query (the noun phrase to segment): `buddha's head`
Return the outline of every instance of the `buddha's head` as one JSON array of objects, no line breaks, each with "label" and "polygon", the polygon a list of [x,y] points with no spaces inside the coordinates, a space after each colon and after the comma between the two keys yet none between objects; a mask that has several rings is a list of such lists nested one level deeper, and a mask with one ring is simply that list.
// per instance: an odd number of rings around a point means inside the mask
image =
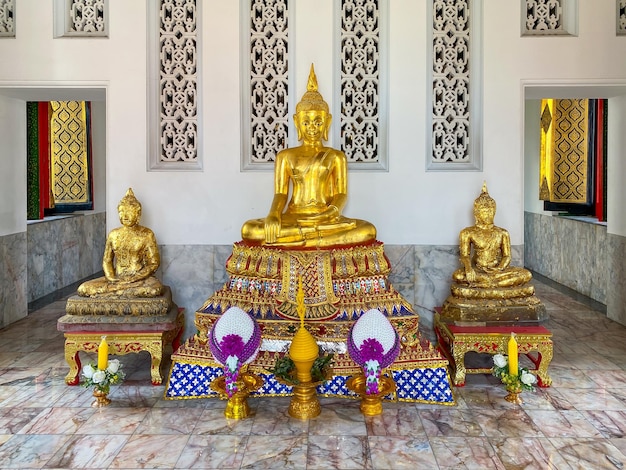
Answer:
[{"label": "buddha's head", "polygon": [[489,194],[487,190],[486,181],[482,188],[481,193],[474,203],[474,213],[477,223],[482,224],[493,224],[496,211],[496,202]]},{"label": "buddha's head", "polygon": [[133,226],[137,224],[140,218],[142,209],[141,204],[136,198],[131,188],[129,188],[124,197],[120,201],[118,205],[118,213],[120,221],[124,226]]},{"label": "buddha's head", "polygon": [[317,80],[312,63],[307,85],[307,90],[296,107],[296,112],[294,116],[294,121],[298,134],[298,140],[311,140],[315,141],[324,140],[328,140],[328,133],[332,119],[328,105],[318,91]]}]

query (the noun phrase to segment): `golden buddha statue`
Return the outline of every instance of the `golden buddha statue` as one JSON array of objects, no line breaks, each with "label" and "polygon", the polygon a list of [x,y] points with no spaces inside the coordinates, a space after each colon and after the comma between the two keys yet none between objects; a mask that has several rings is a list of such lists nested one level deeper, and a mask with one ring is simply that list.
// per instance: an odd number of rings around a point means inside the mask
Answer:
[{"label": "golden buddha statue", "polygon": [[459,236],[460,259],[462,266],[452,274],[451,296],[444,303],[441,315],[442,319],[449,321],[537,321],[545,319],[545,308],[534,295],[534,287],[528,283],[532,280],[532,273],[524,268],[511,266],[511,253],[510,236],[507,230],[495,225],[496,202],[488,193],[486,184],[484,182],[481,193],[474,203],[475,225],[463,229]]},{"label": "golden buddha statue", "polygon": [[[462,230],[459,237],[460,259],[463,266],[455,272],[452,277],[455,282],[468,285],[472,287],[507,287],[523,285],[529,282],[532,278],[532,274],[527,269],[510,266],[511,256],[510,236],[507,230],[494,225],[496,206],[495,200],[491,198],[484,183],[480,196],[474,201],[474,213],[476,224]],[[472,248],[474,253],[472,257]]]},{"label": "golden buddha statue", "polygon": [[[363,244],[376,239],[376,227],[365,220],[350,219],[341,215],[347,201],[347,159],[343,151],[323,146],[323,140],[327,140],[332,117],[328,105],[318,91],[317,79],[312,64],[305,94],[297,105],[294,120],[301,146],[282,150],[276,156],[274,197],[267,218],[246,221],[242,228],[242,239],[250,245],[313,247],[325,247]],[[292,188],[292,197],[288,203],[290,184]]]},{"label": "golden buddha statue", "polygon": [[84,297],[153,297],[162,296],[163,286],[159,280],[153,276],[160,264],[160,256],[155,236],[151,229],[138,225],[141,214],[141,204],[135,197],[133,192],[130,188],[118,204],[118,214],[122,226],[111,231],[107,237],[102,265],[105,276],[85,282],[78,287],[78,295]]}]

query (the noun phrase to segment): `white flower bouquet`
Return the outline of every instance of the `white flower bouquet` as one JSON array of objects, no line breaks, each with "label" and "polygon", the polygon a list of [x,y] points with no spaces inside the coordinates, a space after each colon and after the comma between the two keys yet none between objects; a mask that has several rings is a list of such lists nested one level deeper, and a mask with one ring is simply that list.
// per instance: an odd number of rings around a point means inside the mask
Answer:
[{"label": "white flower bouquet", "polygon": [[106,394],[108,394],[110,390],[110,386],[119,384],[124,380],[125,374],[122,370],[123,366],[118,359],[113,359],[108,362],[106,369],[98,369],[94,362],[84,366],[82,370],[82,374],[84,378],[82,385],[87,388],[92,386],[97,390]]},{"label": "white flower bouquet", "polygon": [[536,376],[530,372],[527,368],[519,367],[517,375],[510,374],[509,368],[508,357],[501,354],[495,354],[493,358],[494,365],[492,369],[492,374],[500,379],[509,392],[520,393],[523,391],[534,391],[537,380]]}]

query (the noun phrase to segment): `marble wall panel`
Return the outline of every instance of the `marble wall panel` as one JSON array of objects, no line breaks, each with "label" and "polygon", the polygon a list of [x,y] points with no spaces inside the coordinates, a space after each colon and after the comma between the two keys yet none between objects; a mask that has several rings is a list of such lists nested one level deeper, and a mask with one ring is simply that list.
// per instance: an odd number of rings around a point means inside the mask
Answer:
[{"label": "marble wall panel", "polygon": [[28,288],[28,303],[97,273],[102,270],[102,257],[106,236],[106,217],[104,213],[98,213],[57,218],[27,224],[27,266]]},{"label": "marble wall panel", "polygon": [[555,217],[525,212],[524,255],[526,267],[597,301],[606,305],[609,268],[607,253],[608,244],[606,226],[590,223],[563,217]]},{"label": "marble wall panel", "polygon": [[[385,253],[391,264],[392,268],[389,279],[394,288],[411,304],[416,312],[420,314],[425,327],[432,326],[434,308],[441,305],[448,296],[452,272],[460,266],[457,246],[385,245]],[[228,279],[225,269],[226,260],[232,254],[232,245],[160,245],[161,266],[157,275],[164,283],[172,288],[174,300],[179,307],[184,307],[186,312],[185,338],[195,333],[194,314],[215,291],[221,288]],[[521,264],[520,260],[523,246],[512,247],[514,262]]]},{"label": "marble wall panel", "polygon": [[160,248],[161,264],[157,275],[164,284],[171,287],[174,300],[179,307],[185,308],[185,328],[184,337],[187,338],[197,331],[194,325],[195,311],[201,308],[207,299],[217,290],[223,286],[227,278],[225,267],[226,260],[232,250],[232,246],[192,245],[162,245]]},{"label": "marble wall panel", "polygon": [[609,274],[608,278],[607,299],[607,316],[611,319],[623,325],[626,325],[626,237],[613,234],[607,234],[607,248],[608,268]]},{"label": "marble wall panel", "polygon": [[27,235],[25,231],[21,233],[13,234],[0,237],[0,327],[4,327],[18,320],[27,316],[28,312],[27,289]]}]

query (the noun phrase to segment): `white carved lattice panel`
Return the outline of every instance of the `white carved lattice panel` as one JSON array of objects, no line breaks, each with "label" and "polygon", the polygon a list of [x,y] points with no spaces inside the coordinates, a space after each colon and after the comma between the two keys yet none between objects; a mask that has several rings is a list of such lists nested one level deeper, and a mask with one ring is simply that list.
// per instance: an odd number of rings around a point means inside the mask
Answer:
[{"label": "white carved lattice panel", "polygon": [[470,36],[469,0],[433,0],[433,57],[432,148],[432,161],[436,162],[467,163],[470,158]]},{"label": "white carved lattice panel", "polygon": [[289,125],[288,104],[288,77],[289,67],[288,35],[289,13],[287,0],[250,0],[247,27],[249,31],[249,49],[246,54],[249,58],[249,85],[246,91],[244,82],[244,95],[248,104],[249,117],[244,114],[243,119],[249,119],[249,126],[243,127],[250,130],[244,136],[244,147],[249,155],[248,162],[253,165],[272,163],[275,159],[276,154],[287,146]]},{"label": "white carved lattice panel", "polygon": [[105,32],[105,0],[72,0],[70,12],[71,23],[70,30],[74,32],[88,33]]},{"label": "white carved lattice panel", "polygon": [[0,0],[0,37],[15,37],[15,20],[14,16],[15,10],[15,0]]},{"label": "white carved lattice panel", "polygon": [[159,56],[160,58],[159,77],[160,152],[158,161],[162,163],[193,163],[198,161],[198,56],[197,17],[196,0],[160,0]]},{"label": "white carved lattice panel", "polygon": [[379,87],[380,67],[379,38],[380,18],[378,0],[341,0],[341,101],[340,131],[341,147],[348,159],[348,163],[371,163],[378,162],[380,158],[379,122],[380,116],[379,110],[380,98]]},{"label": "white carved lattice panel", "polygon": [[53,0],[54,22],[54,35],[56,38],[61,37],[88,37],[92,38],[99,37],[108,37],[108,4],[109,0]]},{"label": "white carved lattice panel", "polygon": [[626,0],[616,0],[617,6],[617,35],[626,35]]},{"label": "white carved lattice panel", "polygon": [[542,32],[553,33],[563,30],[563,9],[561,0],[525,0],[526,9],[525,14],[526,22],[525,20],[526,31],[538,33]]}]

